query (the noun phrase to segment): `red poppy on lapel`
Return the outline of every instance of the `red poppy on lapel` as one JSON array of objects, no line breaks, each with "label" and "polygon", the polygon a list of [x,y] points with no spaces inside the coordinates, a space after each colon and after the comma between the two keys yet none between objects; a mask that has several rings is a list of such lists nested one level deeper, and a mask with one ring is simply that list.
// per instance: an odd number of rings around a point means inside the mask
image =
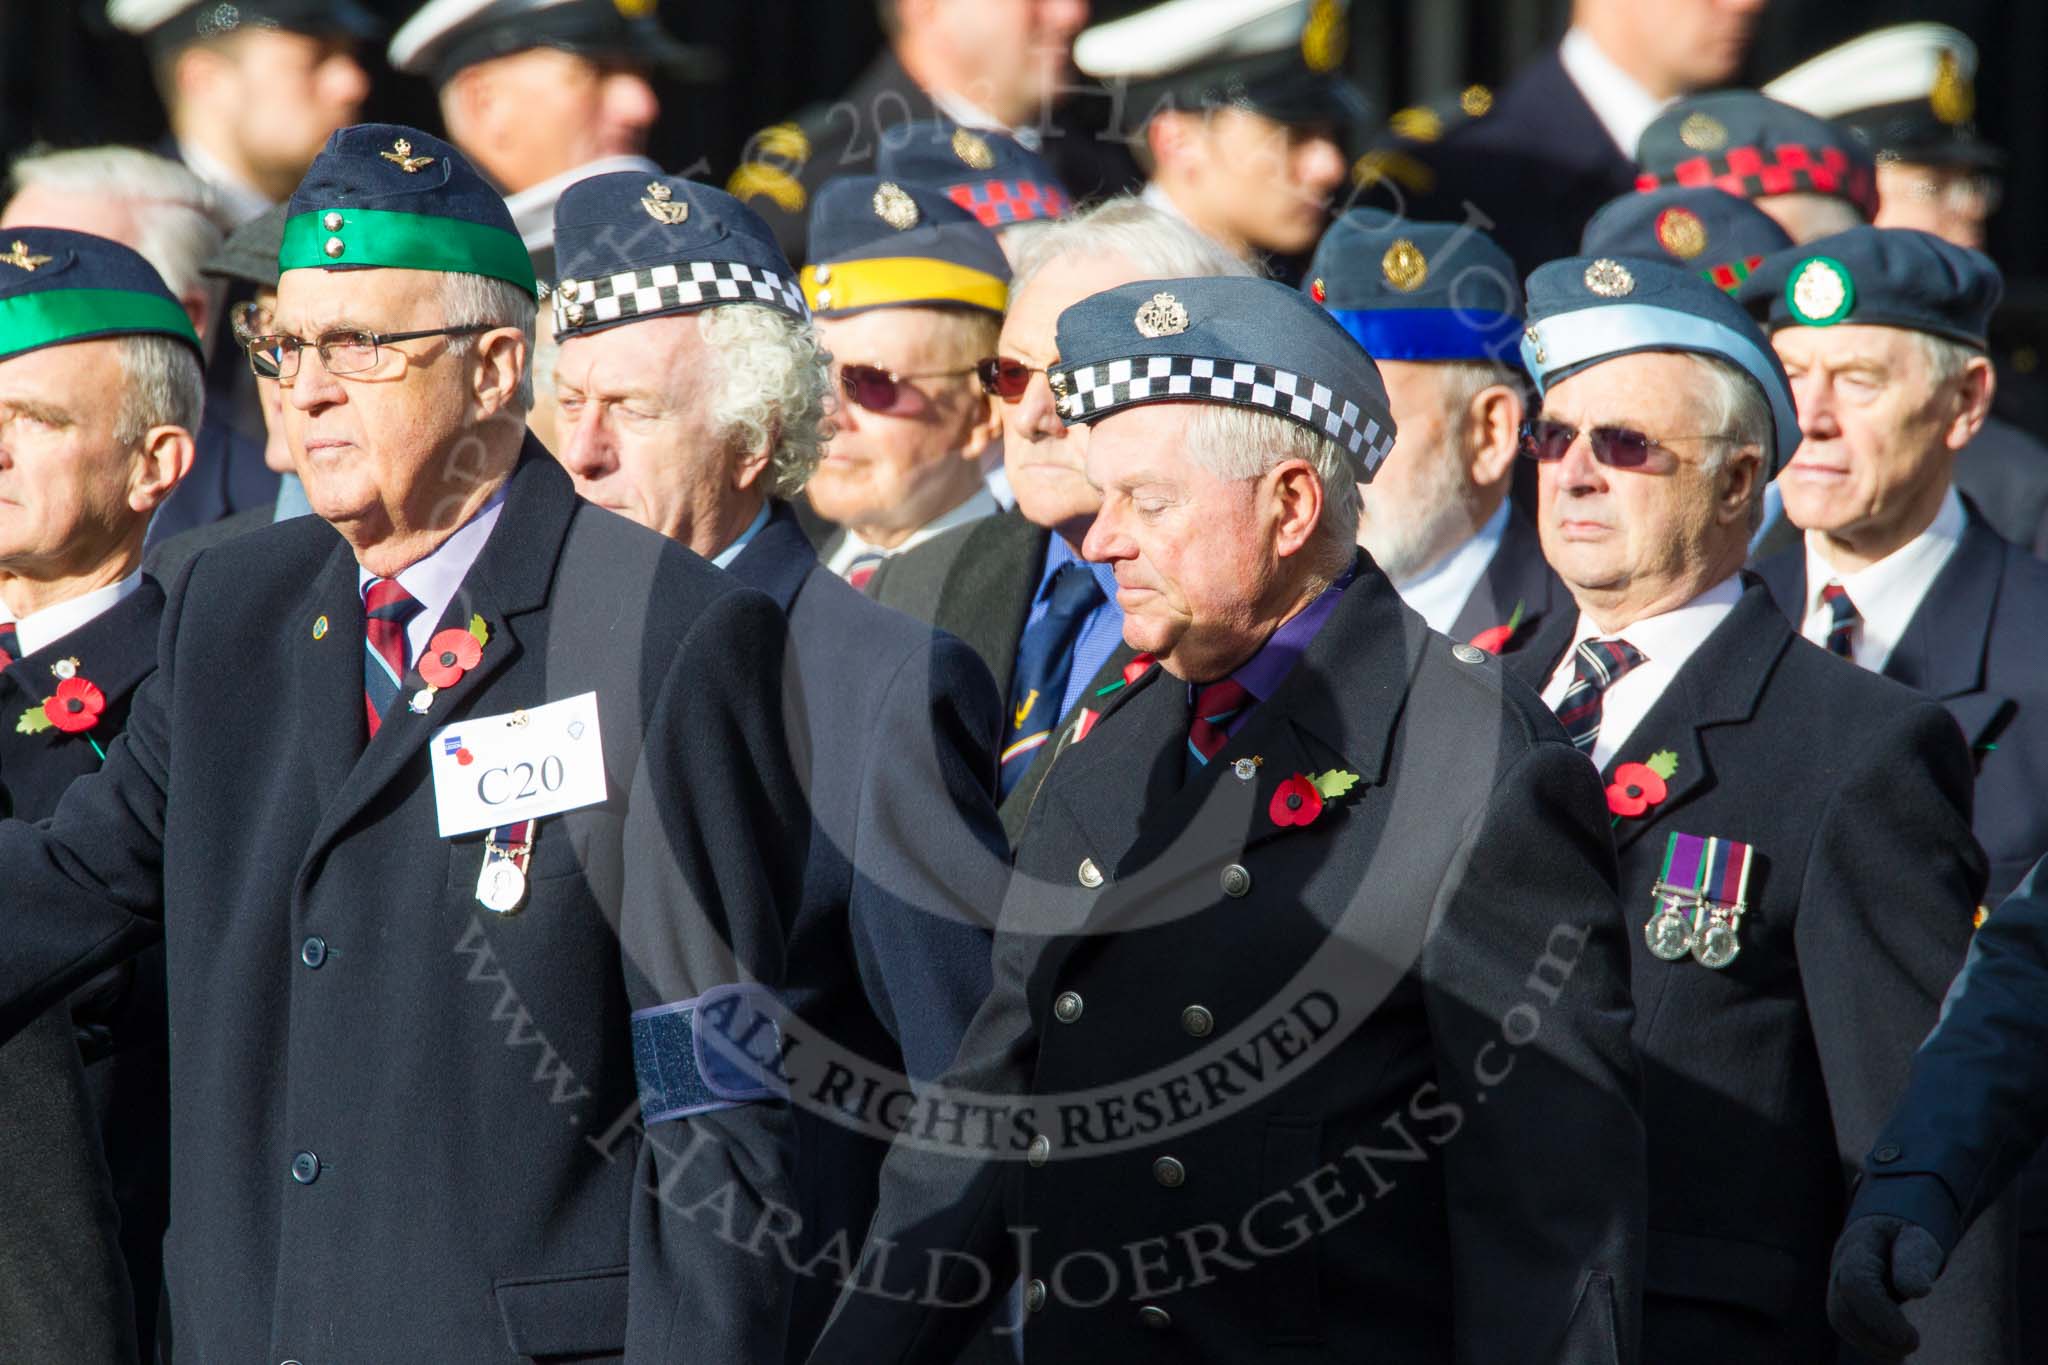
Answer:
[{"label": "red poppy on lapel", "polygon": [[1133,656],[1123,668],[1121,679],[1097,689],[1094,695],[1098,697],[1109,695],[1136,681],[1152,668],[1157,660],[1151,652],[1143,652]]},{"label": "red poppy on lapel", "polygon": [[1524,603],[1518,602],[1507,622],[1483,630],[1474,636],[1470,642],[1473,646],[1495,655],[1499,655],[1512,638],[1521,621],[1524,611]]},{"label": "red poppy on lapel", "polygon": [[1101,717],[1101,713],[1091,708],[1082,708],[1077,718],[1071,742],[1078,743],[1087,737]]},{"label": "red poppy on lapel", "polygon": [[424,681],[437,688],[451,686],[480,661],[483,646],[468,629],[448,628],[434,634],[418,664],[418,670]]},{"label": "red poppy on lapel", "polygon": [[1607,786],[1605,793],[1609,810],[1617,818],[1636,818],[1663,802],[1668,794],[1667,781],[1677,770],[1677,757],[1675,752],[1667,750],[1654,753],[1647,762],[1622,763],[1616,767],[1613,782]]},{"label": "red poppy on lapel", "polygon": [[1324,807],[1323,796],[1309,777],[1298,773],[1283,780],[1277,787],[1269,804],[1269,816],[1275,824],[1283,827],[1310,824],[1322,814]]},{"label": "red poppy on lapel", "polygon": [[80,733],[92,729],[98,722],[106,706],[105,696],[97,686],[82,677],[72,676],[59,682],[55,694],[43,703],[43,711],[51,725],[66,733]]}]

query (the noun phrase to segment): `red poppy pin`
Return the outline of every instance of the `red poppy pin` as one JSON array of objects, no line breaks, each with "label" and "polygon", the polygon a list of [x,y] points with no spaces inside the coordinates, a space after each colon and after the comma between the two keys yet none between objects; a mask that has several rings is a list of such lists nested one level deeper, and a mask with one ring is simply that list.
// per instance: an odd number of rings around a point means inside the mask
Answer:
[{"label": "red poppy pin", "polygon": [[437,632],[431,639],[416,668],[427,685],[414,693],[408,706],[413,712],[423,714],[430,710],[437,691],[453,685],[480,662],[483,649],[491,634],[481,615],[473,615],[466,629],[452,627]]},{"label": "red poppy pin", "polygon": [[1499,655],[1513,636],[1521,621],[1524,611],[1524,603],[1518,601],[1507,623],[1487,628],[1474,636],[1470,643],[1475,647],[1494,655]]},{"label": "red poppy pin", "polygon": [[1133,683],[1151,669],[1157,660],[1151,652],[1142,652],[1135,655],[1124,666],[1120,680],[1097,689],[1094,695],[1100,697],[1111,694]]},{"label": "red poppy pin", "polygon": [[1276,788],[1269,804],[1269,816],[1277,826],[1307,826],[1320,817],[1327,803],[1347,794],[1359,780],[1356,774],[1340,770],[1330,770],[1316,775],[1297,773],[1283,780]]},{"label": "red poppy pin", "polygon": [[[60,680],[54,694],[39,705],[29,707],[17,720],[16,733],[32,734],[54,729],[64,734],[84,734],[98,724],[107,704],[105,695],[100,688],[78,673],[78,659],[68,657],[53,664],[50,671]],[[104,749],[89,735],[85,735],[88,741],[104,761]]]},{"label": "red poppy pin", "polygon": [[1665,800],[1668,794],[1667,782],[1677,771],[1678,759],[1674,751],[1665,750],[1653,753],[1647,761],[1623,763],[1616,767],[1613,782],[1607,786],[1605,793],[1609,809],[1618,825],[1620,818],[1638,818]]}]

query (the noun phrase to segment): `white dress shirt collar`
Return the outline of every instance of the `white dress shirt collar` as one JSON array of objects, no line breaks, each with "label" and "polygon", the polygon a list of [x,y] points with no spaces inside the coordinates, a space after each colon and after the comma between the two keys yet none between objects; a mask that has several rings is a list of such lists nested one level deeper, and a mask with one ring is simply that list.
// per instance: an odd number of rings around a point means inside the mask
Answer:
[{"label": "white dress shirt collar", "polygon": [[[473,517],[438,545],[430,554],[400,572],[396,577],[401,587],[422,605],[407,627],[407,641],[410,658],[419,658],[495,526],[504,503],[507,486],[502,485]],[[359,590],[365,593],[377,577],[359,565]]]},{"label": "white dress shirt collar", "polygon": [[1509,505],[1505,500],[1479,530],[1418,575],[1393,585],[1406,604],[1423,616],[1430,628],[1448,635],[1498,551],[1510,515]]},{"label": "white dress shirt collar", "polygon": [[1658,99],[1613,61],[1584,30],[1574,27],[1566,35],[1559,46],[1559,57],[1565,71],[1624,157],[1634,161],[1641,135],[1671,101]]},{"label": "white dress shirt collar", "polygon": [[770,519],[771,504],[766,499],[756,516],[734,541],[712,557],[711,564],[722,569],[728,568]]},{"label": "white dress shirt collar", "polygon": [[1743,595],[1739,573],[1725,579],[1679,607],[1656,616],[1644,618],[1617,632],[1603,632],[1581,612],[1572,641],[1540,695],[1554,712],[1575,678],[1575,658],[1579,644],[1590,639],[1624,639],[1641,653],[1644,660],[1607,687],[1603,695],[1601,727],[1591,756],[1597,768],[1604,770],[1696,650],[1723,621]]},{"label": "white dress shirt collar", "polygon": [[1893,553],[1858,571],[1843,575],[1832,568],[1817,550],[1818,536],[1809,533],[1805,544],[1806,598],[1801,634],[1824,647],[1833,621],[1832,611],[1820,595],[1830,582],[1839,582],[1861,618],[1850,636],[1854,661],[1866,669],[1881,673],[1933,584],[1957,548],[1968,521],[1958,493],[1951,486],[1928,529]]},{"label": "white dress shirt collar", "polygon": [[983,484],[964,502],[920,527],[901,543],[893,548],[884,548],[865,541],[850,528],[846,528],[826,560],[827,570],[843,578],[859,559],[871,555],[886,558],[901,554],[956,526],[997,513],[1001,510],[987,487]]},{"label": "white dress shirt collar", "polygon": [[554,235],[554,209],[561,195],[570,185],[596,175],[628,171],[659,175],[663,173],[657,163],[639,155],[620,155],[603,158],[572,168],[540,183],[506,196],[505,203],[524,244],[530,253],[552,249]]},{"label": "white dress shirt collar", "polygon": [[[59,642],[66,636],[88,624],[124,599],[139,587],[142,575],[139,569],[119,581],[44,608],[19,619],[15,624],[22,658],[32,655]],[[5,607],[0,605],[0,618],[6,615]]]}]

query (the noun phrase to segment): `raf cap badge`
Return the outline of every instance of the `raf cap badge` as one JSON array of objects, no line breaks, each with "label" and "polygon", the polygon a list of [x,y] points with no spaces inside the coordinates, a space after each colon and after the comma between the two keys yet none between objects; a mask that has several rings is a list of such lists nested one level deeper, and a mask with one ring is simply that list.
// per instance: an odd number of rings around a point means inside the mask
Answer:
[{"label": "raf cap badge", "polygon": [[1635,281],[1631,272],[1619,262],[1608,258],[1602,258],[1590,263],[1583,275],[1583,283],[1589,291],[1602,297],[1615,298],[1626,296],[1634,290]]},{"label": "raf cap badge", "polygon": [[1853,283],[1847,270],[1838,262],[1826,257],[1816,256],[1805,262],[1793,277],[1787,288],[1787,302],[1795,318],[1804,325],[1827,326],[1841,321],[1853,307],[1854,297]]},{"label": "raf cap badge", "polygon": [[1302,33],[1301,47],[1304,64],[1314,73],[1326,73],[1336,68],[1343,60],[1348,43],[1348,27],[1343,7],[1337,0],[1314,0]]},{"label": "raf cap badge", "polygon": [[8,252],[0,256],[0,260],[27,272],[33,272],[39,267],[53,259],[48,255],[31,255],[25,243],[19,240],[14,240]]},{"label": "raf cap badge", "polygon": [[1413,292],[1427,281],[1428,271],[1426,259],[1412,241],[1402,238],[1395,241],[1383,255],[1382,264],[1383,275],[1390,286],[1401,292]]},{"label": "raf cap badge", "polygon": [[1716,151],[1725,146],[1727,139],[1727,129],[1719,120],[1704,112],[1696,112],[1687,116],[1680,125],[1679,136],[1682,143],[1692,150],[1704,153]]},{"label": "raf cap badge", "polygon": [[1655,237],[1660,246],[1680,260],[1689,261],[1701,254],[1707,246],[1707,232],[1704,224],[1698,215],[1688,208],[1674,205],[1665,209],[1657,216],[1654,226]]},{"label": "raf cap badge", "polygon": [[954,132],[951,139],[951,149],[961,162],[976,170],[990,170],[994,164],[994,156],[987,142],[972,131],[962,128]]},{"label": "raf cap badge", "polygon": [[1947,125],[1954,126],[1966,123],[1974,113],[1974,93],[1968,80],[1963,77],[1956,54],[1951,50],[1944,49],[1937,56],[1935,79],[1929,97],[1931,109],[1937,119]]},{"label": "raf cap badge", "polygon": [[1148,338],[1156,338],[1183,333],[1189,328],[1189,317],[1185,307],[1170,293],[1158,293],[1139,308],[1133,321],[1140,334]]},{"label": "raf cap badge", "polygon": [[393,150],[379,154],[382,158],[395,164],[407,174],[414,174],[432,164],[435,158],[429,157],[413,157],[410,141],[402,137],[394,141]]},{"label": "raf cap badge", "polygon": [[874,193],[871,204],[876,215],[892,227],[902,232],[916,226],[920,217],[916,203],[907,192],[893,182],[883,182]]},{"label": "raf cap badge", "polygon": [[673,193],[669,186],[656,180],[647,186],[646,196],[640,201],[643,208],[652,219],[667,225],[680,225],[688,219],[690,205],[673,201]]}]

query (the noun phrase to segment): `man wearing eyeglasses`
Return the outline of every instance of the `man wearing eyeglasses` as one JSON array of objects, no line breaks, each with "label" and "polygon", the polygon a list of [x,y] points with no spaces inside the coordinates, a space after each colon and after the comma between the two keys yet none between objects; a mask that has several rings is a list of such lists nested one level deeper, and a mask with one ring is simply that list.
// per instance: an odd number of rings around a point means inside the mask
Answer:
[{"label": "man wearing eyeglasses", "polygon": [[[15,1030],[78,980],[164,937],[171,1036],[172,1214],[164,1261],[179,1354],[206,1359],[313,1359],[342,1348],[365,1359],[583,1357],[777,1359],[787,1324],[788,1272],[693,1225],[681,1211],[710,1202],[747,1226],[790,1199],[788,1117],[773,1076],[770,1004],[806,838],[780,714],[782,620],[772,604],[661,537],[587,505],[524,426],[535,279],[502,199],[447,143],[411,128],[367,124],[336,133],[291,199],[272,332],[249,343],[285,387],[284,422],[314,513],[200,552],[172,590],[155,663],[102,770],[75,783],[50,823],[0,822],[0,1034]],[[714,1026],[769,1035],[744,1057],[697,1035],[700,1004]]]},{"label": "man wearing eyeglasses", "polygon": [[[1542,396],[1523,448],[1539,465],[1537,515],[1544,551],[1578,607],[1556,613],[1507,664],[1549,704],[1605,784],[1633,953],[1634,1045],[1642,1060],[1649,1159],[1649,1223],[1642,1359],[1668,1365],[1835,1360],[1840,1351],[1823,1311],[1829,1259],[1856,1162],[1902,1093],[1912,1058],[1964,956],[1987,865],[1969,829],[1972,765],[1953,721],[1939,704],[1850,667],[1794,633],[1762,584],[1741,573],[1763,486],[1792,456],[1802,433],[1783,368],[1742,306],[1685,264],[1582,256],[1547,264],[1530,276],[1522,357]],[[2008,1360],[1997,1228],[1988,1229],[1920,1314],[1930,1361]]]},{"label": "man wearing eyeglasses", "polygon": [[[64,229],[18,228],[0,259],[0,814],[31,821],[49,817],[75,779],[97,771],[126,723],[137,687],[154,667],[165,593],[142,569],[142,541],[152,513],[191,467],[203,392],[200,341],[173,295],[143,258],[113,241]],[[73,999],[61,998],[0,1048],[0,1092],[10,1096],[0,1146],[0,1357],[115,1362],[134,1360],[138,1341],[151,1342],[160,1279],[152,1241],[162,1237],[164,1139],[162,1044],[160,955],[109,974]]]},{"label": "man wearing eyeglasses", "polygon": [[834,434],[805,492],[815,513],[840,527],[820,549],[827,568],[863,588],[879,564],[950,529],[1000,510],[986,483],[985,468],[1000,462],[1001,420],[977,378],[977,363],[993,352],[1008,300],[1010,266],[991,232],[939,190],[873,177],[846,177],[829,182],[813,202],[809,226],[811,262],[802,272],[802,286],[843,398],[833,416]]}]

